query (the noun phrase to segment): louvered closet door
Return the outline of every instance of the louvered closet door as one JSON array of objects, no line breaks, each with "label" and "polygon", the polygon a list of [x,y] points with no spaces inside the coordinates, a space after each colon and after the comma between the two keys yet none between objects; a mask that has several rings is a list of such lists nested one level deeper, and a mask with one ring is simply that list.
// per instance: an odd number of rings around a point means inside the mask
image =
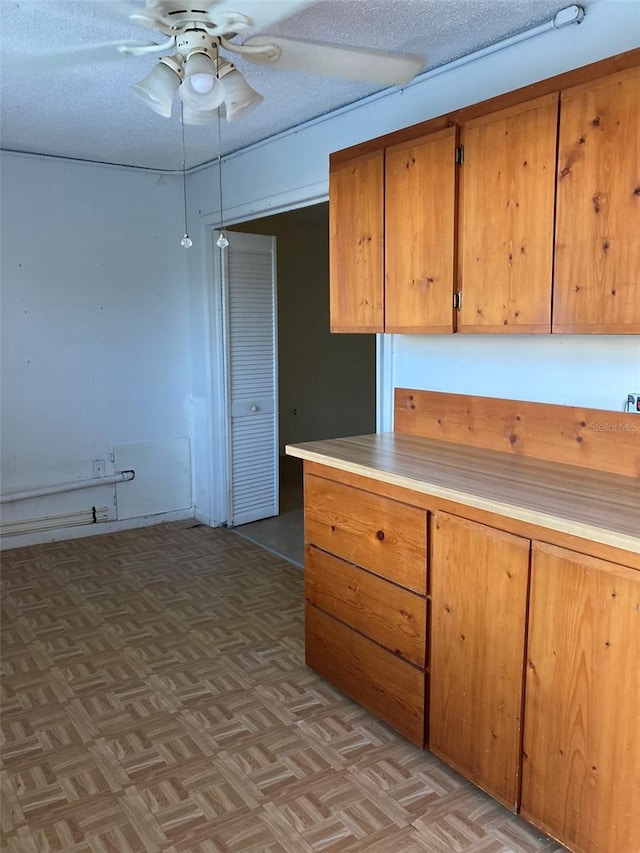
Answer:
[{"label": "louvered closet door", "polygon": [[275,515],[279,513],[276,338],[275,289],[275,237],[235,233],[230,234],[230,244],[226,252],[226,273],[225,278],[228,378],[229,523],[235,526]]}]

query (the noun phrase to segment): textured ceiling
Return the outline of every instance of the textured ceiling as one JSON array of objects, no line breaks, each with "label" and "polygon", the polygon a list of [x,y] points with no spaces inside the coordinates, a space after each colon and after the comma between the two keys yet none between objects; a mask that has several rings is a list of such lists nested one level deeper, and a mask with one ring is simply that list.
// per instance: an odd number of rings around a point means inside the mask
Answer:
[{"label": "textured ceiling", "polygon": [[[156,62],[154,56],[132,57],[52,68],[24,55],[117,40],[162,41],[163,35],[142,28],[127,18],[132,8],[145,6],[141,0],[127,4],[118,0],[0,0],[1,46],[0,100],[3,149],[171,171],[182,167],[181,130],[175,107],[172,119],[162,118],[145,107],[132,92],[131,85],[144,77]],[[263,30],[270,34],[420,54],[426,58],[423,72],[546,21],[570,3],[559,0],[317,0]],[[369,95],[381,88],[317,75],[303,75],[250,65],[237,57],[233,59],[252,86],[264,96],[264,102],[251,113],[230,124],[222,122],[222,153],[235,151]],[[218,155],[217,128],[186,126],[187,168],[211,161]],[[586,8],[599,0],[581,0]],[[243,12],[243,0],[237,0],[237,11]]]}]

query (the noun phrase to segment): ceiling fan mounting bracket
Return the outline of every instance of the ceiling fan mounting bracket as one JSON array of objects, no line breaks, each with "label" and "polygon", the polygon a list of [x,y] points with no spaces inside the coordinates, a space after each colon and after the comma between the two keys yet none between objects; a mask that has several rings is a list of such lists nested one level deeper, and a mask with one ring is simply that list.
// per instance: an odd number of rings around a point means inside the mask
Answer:
[{"label": "ceiling fan mounting bracket", "polygon": [[214,14],[214,8],[220,0],[199,0],[194,4],[178,0],[147,0],[146,9],[129,17],[144,26],[160,31],[167,35],[181,35],[190,29],[199,28],[214,36],[237,33],[248,30],[254,25],[254,21],[246,15],[232,11],[220,12],[219,16]]},{"label": "ceiling fan mounting bracket", "polygon": [[220,42],[219,38],[210,35],[201,29],[191,29],[175,37],[176,51],[184,57],[197,52],[205,54],[213,59],[217,58]]}]

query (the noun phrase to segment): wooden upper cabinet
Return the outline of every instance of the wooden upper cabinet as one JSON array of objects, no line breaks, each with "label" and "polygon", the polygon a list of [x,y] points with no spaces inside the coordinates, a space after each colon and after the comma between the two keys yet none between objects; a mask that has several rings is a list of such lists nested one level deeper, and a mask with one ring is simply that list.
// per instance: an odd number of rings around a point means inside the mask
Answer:
[{"label": "wooden upper cabinet", "polygon": [[403,333],[453,332],[454,253],[456,176],[455,156],[457,128],[451,127],[421,138],[386,149],[385,178],[385,331]]},{"label": "wooden upper cabinet", "polygon": [[[475,333],[640,333],[640,103],[640,50],[631,52],[421,123],[332,155],[330,167],[330,285],[331,331],[343,332],[440,333],[453,331]],[[454,165],[457,140],[463,145],[464,163]],[[455,291],[462,296],[455,311],[452,306]]]},{"label": "wooden upper cabinet", "polygon": [[640,844],[640,572],[546,544],[534,543],[533,550],[523,763],[522,815],[572,849],[584,853],[638,853]]},{"label": "wooden upper cabinet", "polygon": [[461,140],[464,147],[464,160],[460,176],[459,261],[459,285],[462,295],[462,306],[457,319],[457,330],[465,332],[549,332],[551,328],[551,306],[556,153],[558,117],[558,94],[554,93],[468,122],[462,127]]},{"label": "wooden upper cabinet", "polygon": [[512,810],[517,807],[519,796],[520,750],[530,544],[529,540],[474,522],[437,511],[432,518],[431,611],[431,680],[429,749]]},{"label": "wooden upper cabinet", "polygon": [[553,332],[600,333],[640,333],[640,68],[636,68],[562,91],[561,98],[553,320]]},{"label": "wooden upper cabinet", "polygon": [[384,152],[379,151],[330,167],[329,195],[330,275],[330,326],[332,332],[382,332],[384,328],[384,271],[383,267],[384,223]]}]

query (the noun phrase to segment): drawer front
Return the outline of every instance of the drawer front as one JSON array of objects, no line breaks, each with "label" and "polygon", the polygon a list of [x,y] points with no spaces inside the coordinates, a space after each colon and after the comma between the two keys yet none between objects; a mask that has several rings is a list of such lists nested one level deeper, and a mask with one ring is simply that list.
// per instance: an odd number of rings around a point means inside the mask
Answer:
[{"label": "drawer front", "polygon": [[305,611],[305,652],[307,665],[313,669],[349,696],[418,746],[423,747],[424,740],[425,673],[377,645],[311,605],[307,605]]},{"label": "drawer front", "polygon": [[408,591],[326,553],[307,545],[305,552],[305,596],[307,602],[328,613],[421,668],[425,667],[426,647],[426,600]]},{"label": "drawer front", "polygon": [[305,475],[305,541],[365,568],[421,595],[426,595],[427,511],[312,475]]}]

